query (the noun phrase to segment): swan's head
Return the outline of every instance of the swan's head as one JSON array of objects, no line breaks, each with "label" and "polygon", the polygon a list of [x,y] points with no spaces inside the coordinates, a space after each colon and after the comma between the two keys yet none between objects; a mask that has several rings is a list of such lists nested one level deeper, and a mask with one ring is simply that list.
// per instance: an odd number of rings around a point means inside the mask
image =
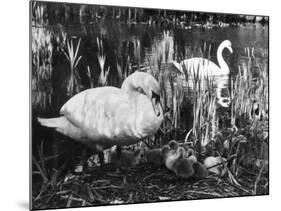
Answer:
[{"label": "swan's head", "polygon": [[226,40],[221,43],[222,48],[226,48],[231,52],[229,53],[233,53],[232,46],[231,42],[228,40]]},{"label": "swan's head", "polygon": [[162,113],[162,109],[160,97],[160,87],[158,82],[157,81],[151,74],[143,72],[134,72],[134,73],[127,77],[123,83],[121,89],[125,92],[129,94],[132,93],[144,94],[145,95],[151,100],[153,107],[156,116],[160,116]]}]

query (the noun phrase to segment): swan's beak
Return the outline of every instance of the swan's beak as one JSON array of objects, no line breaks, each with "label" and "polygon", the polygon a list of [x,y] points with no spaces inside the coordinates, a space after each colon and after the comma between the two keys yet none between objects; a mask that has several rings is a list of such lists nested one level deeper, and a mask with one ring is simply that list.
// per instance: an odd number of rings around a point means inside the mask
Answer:
[{"label": "swan's beak", "polygon": [[155,115],[158,117],[160,116],[162,109],[161,101],[157,101],[156,98],[152,98],[152,104]]},{"label": "swan's beak", "polygon": [[231,46],[228,48],[231,54],[233,53],[232,47]]},{"label": "swan's beak", "polygon": [[152,98],[152,103],[153,109],[157,117],[159,117],[162,111],[162,107],[160,97],[160,95],[156,94],[153,90],[152,92],[152,96],[151,100]]}]

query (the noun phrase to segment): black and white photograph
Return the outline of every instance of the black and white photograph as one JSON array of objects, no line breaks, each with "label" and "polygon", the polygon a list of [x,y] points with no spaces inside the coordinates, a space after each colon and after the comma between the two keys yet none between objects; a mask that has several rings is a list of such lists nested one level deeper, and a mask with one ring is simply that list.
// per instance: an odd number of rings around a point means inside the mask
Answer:
[{"label": "black and white photograph", "polygon": [[188,4],[181,10],[174,10],[167,8],[146,8],[123,6],[45,1],[29,1],[30,61],[30,209],[35,210],[86,207],[111,205],[226,198],[248,196],[269,195],[269,21],[269,16],[255,14],[221,13],[188,10]]}]

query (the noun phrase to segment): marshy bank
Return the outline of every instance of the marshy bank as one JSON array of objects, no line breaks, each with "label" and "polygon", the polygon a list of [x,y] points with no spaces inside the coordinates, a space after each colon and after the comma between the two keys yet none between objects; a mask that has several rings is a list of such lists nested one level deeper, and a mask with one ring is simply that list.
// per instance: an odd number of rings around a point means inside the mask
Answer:
[{"label": "marshy bank", "polygon": [[[269,188],[268,166],[269,140],[268,129],[269,107],[268,30],[267,17],[199,13],[98,6],[94,5],[65,4],[32,2],[32,56],[31,79],[32,103],[32,199],[34,208],[66,207],[121,203],[131,203],[157,201],[268,194]],[[211,175],[201,180],[183,180],[176,177],[164,167],[156,167],[146,163],[125,171],[125,176],[118,177],[100,172],[95,156],[90,158],[88,166],[84,166],[84,172],[74,173],[81,160],[92,154],[91,150],[81,144],[71,141],[50,129],[39,126],[36,117],[56,117],[62,105],[72,96],[86,89],[102,86],[111,86],[120,87],[125,78],[137,70],[151,73],[159,82],[161,89],[161,97],[165,118],[159,131],[152,137],[143,141],[149,149],[160,148],[172,139],[186,143],[193,147],[199,160],[203,160],[206,156],[221,156],[227,159],[228,173],[223,177]],[[216,63],[217,46],[226,38],[232,42],[233,54],[223,52],[223,57],[230,69],[230,74],[226,77],[208,78],[192,77],[186,72],[180,72],[173,66],[173,62],[197,56],[207,58]],[[229,107],[224,108],[217,102],[222,95],[231,102]],[[109,173],[114,170],[109,162],[106,166]]]}]

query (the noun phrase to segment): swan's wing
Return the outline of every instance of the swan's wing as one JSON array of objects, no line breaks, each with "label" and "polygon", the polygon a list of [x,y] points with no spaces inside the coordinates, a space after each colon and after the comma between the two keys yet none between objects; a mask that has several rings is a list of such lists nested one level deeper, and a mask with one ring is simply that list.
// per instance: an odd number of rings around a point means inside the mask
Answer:
[{"label": "swan's wing", "polygon": [[181,64],[184,65],[188,72],[192,73],[193,74],[205,75],[214,75],[221,74],[222,72],[221,70],[216,64],[209,60],[204,58],[196,57],[194,58],[192,58],[184,60]]},{"label": "swan's wing", "polygon": [[[127,96],[119,89],[114,87],[101,87],[99,88],[91,89],[81,92],[70,99],[62,108],[60,112],[62,114],[74,125],[82,130],[87,138],[93,142],[99,143],[101,145],[114,145],[113,141],[124,141],[135,138],[133,133],[134,127],[134,117],[135,113],[132,106],[128,100]],[[125,143],[119,144],[124,146]],[[101,143],[106,141],[106,143]]]}]

